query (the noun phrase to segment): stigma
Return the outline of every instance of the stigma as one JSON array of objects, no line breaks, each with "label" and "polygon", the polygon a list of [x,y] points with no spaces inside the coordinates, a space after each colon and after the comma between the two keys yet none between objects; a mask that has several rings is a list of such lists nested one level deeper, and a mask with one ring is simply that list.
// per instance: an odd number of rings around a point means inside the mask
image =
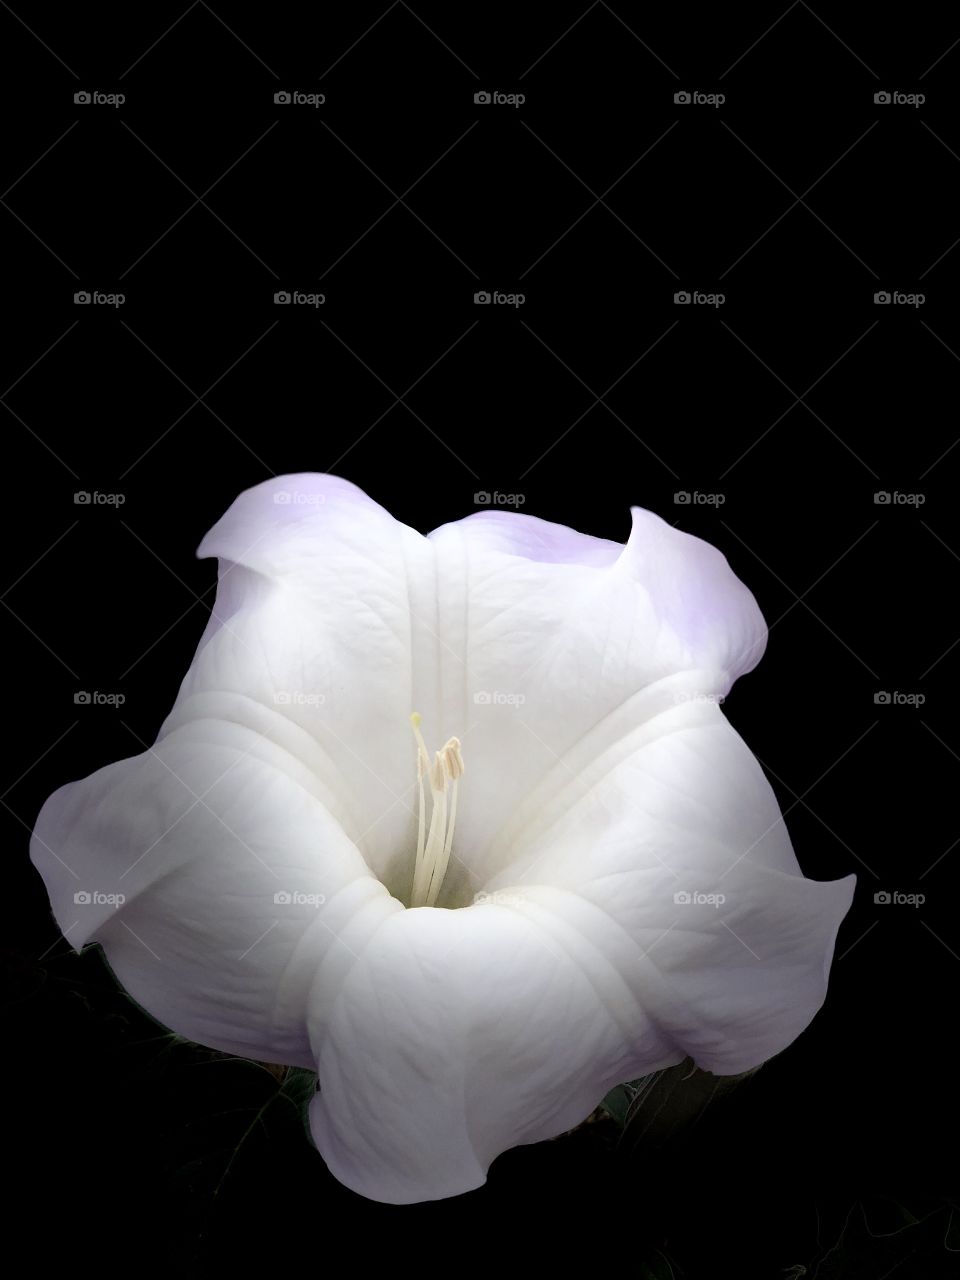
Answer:
[{"label": "stigma", "polygon": [[[417,846],[410,907],[435,906],[446,873],[452,849],[457,807],[458,782],[465,772],[460,740],[452,736],[431,759],[420,730],[421,716],[416,711],[409,717],[417,745],[417,772],[419,793],[417,817]],[[430,816],[427,824],[426,786],[430,790]]]}]

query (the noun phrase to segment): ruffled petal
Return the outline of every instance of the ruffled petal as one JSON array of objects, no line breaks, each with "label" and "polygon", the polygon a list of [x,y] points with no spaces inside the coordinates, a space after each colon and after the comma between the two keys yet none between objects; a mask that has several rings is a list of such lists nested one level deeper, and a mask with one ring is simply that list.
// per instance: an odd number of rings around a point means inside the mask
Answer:
[{"label": "ruffled petal", "polygon": [[531,905],[529,917],[493,903],[454,911],[413,908],[387,920],[348,975],[336,1000],[317,986],[310,1019],[321,1087],[310,1108],[311,1129],[321,1154],[338,1180],[371,1199],[397,1204],[450,1197],[482,1185],[491,1161],[508,1147],[556,1136],[584,1120],[610,1086],[630,1076],[637,1061],[666,1066],[681,1060],[625,988],[620,976],[582,933]]},{"label": "ruffled petal", "polygon": [[416,755],[408,717],[415,708],[431,716],[431,684],[420,675],[431,663],[437,642],[431,635],[435,582],[429,544],[421,535],[399,523],[354,486],[335,477],[310,474],[278,477],[243,493],[202,542],[199,555],[220,557],[220,585],[212,619],[162,734],[199,716],[230,720],[258,730],[261,707],[275,713],[272,724],[292,723],[316,743],[312,764],[325,788],[326,802],[376,874],[396,895],[408,892],[415,835]]},{"label": "ruffled petal", "polygon": [[314,1065],[305,1024],[306,993],[332,952],[354,957],[382,916],[403,909],[373,876],[328,810],[311,766],[312,745],[307,735],[291,724],[259,732],[217,719],[198,720],[170,732],[152,751],[107,767],[52,794],[40,813],[31,847],[32,859],[46,882],[57,922],[75,948],[96,939],[123,986],[148,1012],[178,1033],[216,1049],[270,1061]]},{"label": "ruffled petal", "polygon": [[503,847],[490,858],[499,868],[486,884],[486,893],[508,899],[544,893],[590,920],[598,943],[619,933],[634,945],[635,957],[623,973],[635,996],[666,1036],[703,1068],[724,1075],[750,1069],[786,1047],[806,1027],[823,1003],[837,931],[852,902],[856,876],[821,883],[803,878],[774,795],[757,762],[716,705],[708,700],[673,700],[670,690],[658,685],[641,696],[647,701],[640,726],[625,736],[612,732],[605,751],[584,741],[529,798],[502,835]]},{"label": "ruffled petal", "polygon": [[396,1204],[457,1194],[482,1184],[492,1158],[511,1146],[556,1136],[586,1117],[612,1085],[690,1058],[716,1075],[746,1072],[783,1049],[806,1027],[824,1001],[837,930],[851,903],[856,877],[823,883],[802,878],[771,789],[754,759],[713,701],[679,697],[661,681],[630,714],[640,723],[628,734],[611,733],[605,749],[586,741],[531,796],[503,841],[510,846],[510,864],[486,881],[475,905],[456,911],[411,910],[387,919],[335,998],[315,987],[311,1003],[311,1032],[322,1087],[310,1110],[314,1138],[336,1176],[364,1195]]},{"label": "ruffled petal", "polygon": [[522,801],[579,742],[616,717],[623,733],[639,723],[617,714],[643,690],[681,676],[683,697],[723,698],[737,676],[750,669],[762,652],[767,632],[756,602],[716,548],[674,529],[654,514],[634,509],[632,534],[624,548],[521,515],[491,511],[442,527],[429,536],[437,557],[438,632],[444,640],[437,657],[439,723],[429,728],[439,742],[453,734],[461,738],[467,768],[454,862],[440,904],[454,906],[470,902],[491,868],[490,846]]}]

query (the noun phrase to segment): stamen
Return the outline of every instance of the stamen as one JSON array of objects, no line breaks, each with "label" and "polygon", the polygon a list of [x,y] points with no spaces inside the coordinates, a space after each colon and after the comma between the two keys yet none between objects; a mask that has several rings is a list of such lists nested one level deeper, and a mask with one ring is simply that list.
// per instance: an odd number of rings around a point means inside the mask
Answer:
[{"label": "stamen", "polygon": [[[410,906],[435,906],[451,856],[457,805],[457,781],[465,773],[460,741],[452,736],[435,755],[432,765],[420,730],[421,716],[415,712],[409,716],[417,744],[417,765],[419,792],[417,849]],[[429,830],[426,830],[424,779],[426,775],[431,791],[431,812]]]}]

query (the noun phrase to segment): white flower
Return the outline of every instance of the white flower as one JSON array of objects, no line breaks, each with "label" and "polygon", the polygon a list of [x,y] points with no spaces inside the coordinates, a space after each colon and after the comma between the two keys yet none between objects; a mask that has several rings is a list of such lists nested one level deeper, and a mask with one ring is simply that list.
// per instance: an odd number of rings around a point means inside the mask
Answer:
[{"label": "white flower", "polygon": [[201,544],[200,555],[220,557],[219,595],[198,651],[154,748],[58,790],[40,812],[32,849],[60,924],[76,947],[95,939],[122,983],[151,1014],[182,1035],[233,1054],[317,1068],[321,1089],[311,1105],[312,1136],[330,1168],[344,1184],[373,1199],[402,1204],[454,1195],[482,1185],[490,1162],[506,1148],[555,1136],[584,1120],[611,1086],[691,1057],[715,1074],[743,1073],[781,1050],[805,1028],[823,1001],[836,932],[851,902],[855,876],[826,884],[803,879],[769,783],[717,703],[760,657],[767,634],[754,599],[715,549],[638,508],[626,547],[527,516],[490,509],[421,537],[344,480],[309,473],[270,481],[242,494]]}]

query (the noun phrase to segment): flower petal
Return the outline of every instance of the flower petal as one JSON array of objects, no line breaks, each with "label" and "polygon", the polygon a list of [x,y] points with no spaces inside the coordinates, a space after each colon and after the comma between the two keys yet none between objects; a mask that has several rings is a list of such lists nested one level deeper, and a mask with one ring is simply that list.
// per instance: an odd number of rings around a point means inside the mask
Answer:
[{"label": "flower petal", "polygon": [[261,723],[260,707],[275,712],[272,724],[292,723],[314,739],[313,765],[325,786],[326,803],[377,874],[396,895],[408,892],[415,835],[416,754],[408,716],[416,708],[430,715],[430,706],[418,707],[413,698],[430,698],[432,685],[416,690],[437,646],[425,622],[435,615],[432,555],[424,537],[399,523],[352,484],[327,475],[282,476],[242,493],[202,543],[198,554],[220,557],[220,585],[213,617],[164,731],[199,716],[226,719],[252,727]]},{"label": "flower petal", "polygon": [[489,855],[500,868],[487,883],[487,893],[527,896],[531,886],[544,885],[596,908],[607,931],[622,930],[644,956],[643,964],[624,975],[659,1027],[704,1069],[730,1075],[759,1064],[789,1044],[806,1026],[823,1003],[836,934],[852,900],[856,877],[821,883],[802,877],[775,797],[759,765],[714,702],[693,699],[671,705],[663,685],[648,689],[640,725],[625,735],[609,731],[606,750],[584,740],[529,798],[500,837],[504,848]]},{"label": "flower petal", "polygon": [[621,980],[584,937],[546,917],[536,921],[494,904],[454,911],[410,909],[388,919],[349,973],[336,1001],[316,987],[311,1022],[321,1088],[310,1107],[311,1129],[321,1154],[339,1181],[373,1199],[398,1205],[453,1196],[482,1185],[492,1159],[509,1147],[559,1135],[585,1118],[610,1086],[630,1077],[638,1060],[666,1067],[681,1059],[626,993]]},{"label": "flower petal", "polygon": [[753,599],[716,550],[637,509],[627,547],[527,516],[489,510],[434,531],[428,540],[399,523],[352,485],[327,475],[277,477],[242,494],[202,543],[200,553],[221,557],[220,590],[211,622],[169,722],[178,726],[199,713],[247,723],[251,705],[270,706],[312,735],[321,751],[330,809],[392,894],[408,898],[415,841],[415,753],[407,716],[418,709],[429,742],[436,747],[452,735],[463,739],[469,782],[461,790],[456,857],[440,905],[464,905],[481,886],[475,870],[499,827],[567,749],[641,688],[681,671],[693,673],[692,687],[719,695],[761,654],[766,631]]},{"label": "flower petal", "polygon": [[853,896],[855,876],[825,884],[801,876],[773,794],[756,762],[714,702],[670,699],[659,684],[645,694],[664,703],[659,717],[648,702],[632,735],[614,734],[605,753],[584,743],[585,775],[573,784],[552,777],[528,799],[537,820],[518,814],[512,834],[518,840],[509,866],[489,881],[477,904],[459,911],[410,910],[386,920],[335,997],[314,987],[310,1030],[322,1087],[310,1110],[315,1141],[336,1176],[364,1195],[398,1204],[447,1196],[481,1185],[492,1158],[510,1146],[556,1136],[586,1117],[612,1085],[691,1058],[716,1074],[736,1074],[758,1065],[791,1043],[823,1003],[836,934]]},{"label": "flower petal", "polygon": [[[520,515],[490,513],[445,526],[429,535],[437,563],[437,631],[442,636],[437,677],[439,724],[430,727],[439,741],[454,733],[462,739],[468,777],[461,790],[456,859],[439,904],[464,905],[483,884],[490,846],[517,806],[565,754],[649,686],[683,677],[683,696],[724,697],[737,675],[751,668],[762,652],[767,632],[754,599],[715,548],[675,529],[650,513],[634,509],[631,538],[614,559],[614,545]],[[637,722],[618,719],[624,733]]]},{"label": "flower petal", "polygon": [[92,938],[102,944],[111,967],[132,996],[165,1025],[210,1047],[271,1061],[313,1066],[304,1020],[307,990],[334,950],[362,946],[349,938],[373,928],[382,915],[402,908],[370,874],[357,851],[328,812],[310,764],[310,740],[294,726],[260,732],[212,718],[173,730],[148,753],[107,767],[52,794],[40,813],[30,853],[46,883],[57,922],[75,948]]}]

